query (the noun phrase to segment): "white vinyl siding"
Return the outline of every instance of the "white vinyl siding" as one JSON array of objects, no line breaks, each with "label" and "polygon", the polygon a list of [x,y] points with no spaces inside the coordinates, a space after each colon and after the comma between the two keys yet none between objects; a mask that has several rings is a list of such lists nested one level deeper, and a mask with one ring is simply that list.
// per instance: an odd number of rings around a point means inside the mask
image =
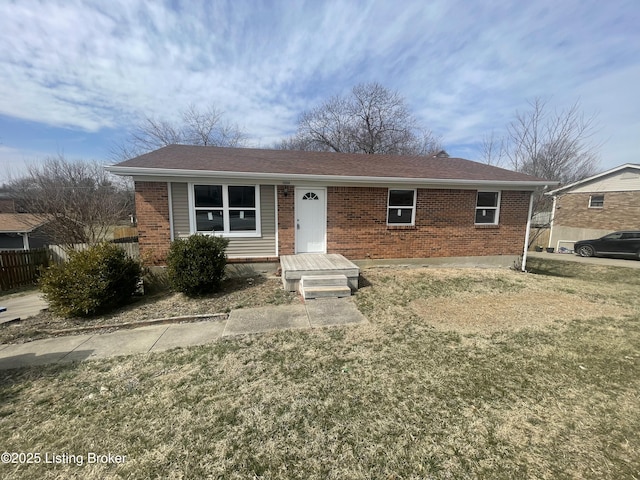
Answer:
[{"label": "white vinyl siding", "polygon": [[612,192],[635,191],[640,191],[640,170],[627,168],[619,171],[615,173],[570,190],[570,193],[589,193]]}]

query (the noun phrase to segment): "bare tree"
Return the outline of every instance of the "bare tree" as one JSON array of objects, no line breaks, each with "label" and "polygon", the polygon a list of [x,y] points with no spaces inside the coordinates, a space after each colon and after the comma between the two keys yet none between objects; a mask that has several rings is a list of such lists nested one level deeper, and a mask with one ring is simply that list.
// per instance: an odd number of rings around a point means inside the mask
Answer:
[{"label": "bare tree", "polygon": [[433,154],[442,149],[441,140],[423,127],[411,113],[403,97],[397,92],[391,91],[377,83],[357,84],[348,96],[333,96],[318,106],[302,114],[299,119],[297,134],[280,142],[275,148],[341,152],[350,153],[426,155]]},{"label": "bare tree", "polygon": [[504,163],[505,147],[504,139],[497,136],[493,129],[490,134],[483,137],[481,147],[481,152],[480,154],[482,163],[485,163],[489,165],[500,166]]},{"label": "bare tree", "polygon": [[53,240],[62,245],[70,245],[76,243],[96,243],[106,239],[110,228],[133,213],[133,193],[131,187],[120,179],[109,174],[100,163],[85,161],[70,161],[61,155],[47,159],[40,165],[29,166],[26,176],[13,180],[9,184],[10,191],[20,211],[33,214],[49,221],[47,229]]},{"label": "bare tree", "polygon": [[151,117],[145,117],[143,121],[137,125],[124,141],[116,144],[112,147],[111,155],[114,160],[121,161],[172,144],[176,144],[224,146],[233,147],[242,146],[246,140],[246,134],[236,125],[223,121],[223,112],[211,106],[201,110],[191,103],[181,114],[181,123],[176,123]]},{"label": "bare tree", "polygon": [[[581,110],[579,102],[576,102],[566,109],[550,111],[547,100],[536,98],[529,102],[530,109],[524,112],[516,112],[515,117],[508,125],[505,138],[496,138],[493,133],[484,139],[482,155],[485,163],[502,163],[516,171],[529,174],[540,178],[557,181],[564,185],[577,181],[595,174],[598,169],[600,144],[593,142],[593,137],[597,130],[595,116],[586,117]],[[550,211],[552,201],[541,192],[534,192],[533,215]],[[536,236],[531,236],[531,244],[536,241]]]},{"label": "bare tree", "polygon": [[574,182],[592,175],[597,172],[600,145],[591,141],[596,131],[596,116],[584,117],[578,101],[565,110],[550,112],[546,100],[536,98],[529,102],[530,110],[525,112],[517,112],[514,119],[507,128],[505,157],[514,170],[566,184]]}]

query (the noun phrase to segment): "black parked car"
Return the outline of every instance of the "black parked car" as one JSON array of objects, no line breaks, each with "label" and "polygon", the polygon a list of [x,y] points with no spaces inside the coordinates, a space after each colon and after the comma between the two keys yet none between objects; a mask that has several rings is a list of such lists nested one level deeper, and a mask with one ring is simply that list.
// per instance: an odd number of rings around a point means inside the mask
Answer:
[{"label": "black parked car", "polygon": [[585,257],[598,256],[618,256],[631,257],[640,259],[640,231],[620,231],[609,234],[597,239],[589,240],[584,240],[576,242],[574,246],[574,251],[581,256]]}]

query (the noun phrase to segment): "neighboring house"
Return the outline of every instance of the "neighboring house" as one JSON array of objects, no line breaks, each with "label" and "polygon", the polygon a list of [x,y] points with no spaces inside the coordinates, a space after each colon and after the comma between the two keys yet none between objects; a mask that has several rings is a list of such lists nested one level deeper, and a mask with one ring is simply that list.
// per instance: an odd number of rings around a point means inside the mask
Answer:
[{"label": "neighboring house", "polygon": [[164,262],[171,240],[199,233],[221,235],[230,239],[227,253],[231,262],[277,261],[279,256],[301,253],[339,253],[350,259],[383,259],[496,256],[507,266],[523,252],[532,190],[550,184],[545,180],[491,166],[457,158],[373,155],[172,145],[106,168],[112,173],[132,176],[135,182],[136,209],[141,256],[159,264]]},{"label": "neighboring house", "polygon": [[37,215],[24,213],[0,213],[0,250],[28,250],[36,248],[41,248],[50,244],[51,240],[46,231],[46,227],[49,222],[46,218],[41,215]]},{"label": "neighboring house", "polygon": [[546,193],[553,196],[554,204],[549,245],[557,250],[563,249],[572,250],[574,241],[597,238],[618,230],[640,230],[640,164],[625,164],[599,174]]}]

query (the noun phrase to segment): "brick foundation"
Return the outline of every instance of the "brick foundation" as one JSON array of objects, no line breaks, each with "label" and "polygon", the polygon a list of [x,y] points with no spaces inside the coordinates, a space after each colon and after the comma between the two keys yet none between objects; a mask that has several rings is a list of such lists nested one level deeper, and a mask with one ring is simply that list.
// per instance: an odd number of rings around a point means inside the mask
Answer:
[{"label": "brick foundation", "polygon": [[141,259],[145,265],[164,265],[170,245],[169,200],[167,183],[155,182],[141,182],[135,181],[135,200],[140,253]]}]

